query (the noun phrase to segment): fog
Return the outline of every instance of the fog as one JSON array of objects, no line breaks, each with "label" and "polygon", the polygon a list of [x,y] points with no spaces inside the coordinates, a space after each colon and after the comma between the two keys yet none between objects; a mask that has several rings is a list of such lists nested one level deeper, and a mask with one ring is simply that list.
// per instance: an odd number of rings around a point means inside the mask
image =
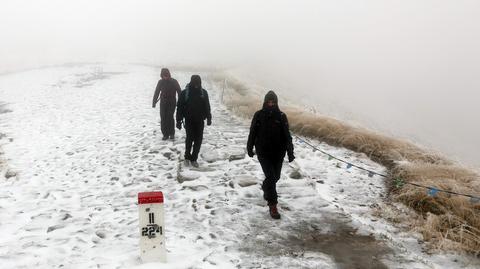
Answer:
[{"label": "fog", "polygon": [[278,1],[212,1],[130,1],[58,0],[6,1],[0,2],[0,72],[70,62],[94,62],[145,63],[164,65],[191,65],[229,69],[240,77],[279,92],[282,97],[306,102],[318,111],[398,137],[405,138],[442,152],[451,158],[480,168],[480,157],[476,150],[480,148],[479,106],[480,66],[480,2],[475,0],[424,0]]}]

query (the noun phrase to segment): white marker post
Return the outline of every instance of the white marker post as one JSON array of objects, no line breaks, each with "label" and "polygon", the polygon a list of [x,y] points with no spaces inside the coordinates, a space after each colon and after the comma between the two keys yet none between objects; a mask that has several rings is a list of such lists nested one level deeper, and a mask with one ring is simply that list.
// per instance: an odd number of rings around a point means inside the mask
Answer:
[{"label": "white marker post", "polygon": [[164,230],[164,210],[163,203],[164,201],[162,192],[143,192],[138,194],[139,215],[140,241],[139,246],[140,244],[141,258],[143,262],[166,262],[166,254]]}]

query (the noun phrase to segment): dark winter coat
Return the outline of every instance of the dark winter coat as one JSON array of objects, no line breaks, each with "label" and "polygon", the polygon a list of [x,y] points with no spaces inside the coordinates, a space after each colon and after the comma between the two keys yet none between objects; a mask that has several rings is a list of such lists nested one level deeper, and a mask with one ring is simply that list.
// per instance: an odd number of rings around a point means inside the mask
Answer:
[{"label": "dark winter coat", "polygon": [[212,117],[208,93],[205,89],[192,87],[191,84],[187,84],[186,89],[181,92],[179,99],[177,103],[177,111],[176,118],[177,122],[184,119],[194,121],[202,121],[206,119],[210,122]]},{"label": "dark winter coat", "polygon": [[[263,108],[255,113],[251,125],[247,145],[248,152],[253,152],[254,145],[255,147],[257,155],[261,157],[274,158],[284,158],[286,151],[289,156],[293,156],[293,148],[292,139],[290,134],[288,120],[286,114],[280,111],[278,104],[278,100],[276,96],[273,92],[269,92],[266,96]],[[266,104],[267,100],[272,100],[275,102],[275,106],[269,108]]]},{"label": "dark winter coat", "polygon": [[[170,72],[165,68],[161,71],[162,79],[158,81],[154,95],[153,100],[152,107],[155,107],[156,103],[160,100],[160,104],[169,103],[175,103],[176,101],[177,94],[179,95],[181,92],[181,88],[177,80],[170,77]],[[160,94],[160,99],[158,98]]]}]

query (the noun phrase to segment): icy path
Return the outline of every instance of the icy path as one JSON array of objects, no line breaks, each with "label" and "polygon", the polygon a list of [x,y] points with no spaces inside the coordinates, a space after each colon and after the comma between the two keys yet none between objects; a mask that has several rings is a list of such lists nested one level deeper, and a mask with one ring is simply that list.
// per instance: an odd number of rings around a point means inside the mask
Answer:
[{"label": "icy path", "polygon": [[[281,221],[270,219],[260,187],[262,175],[258,161],[244,156],[244,151],[249,123],[234,117],[219,103],[219,93],[205,80],[205,86],[210,92],[213,111],[213,125],[206,128],[198,169],[182,166],[184,130],[177,132],[177,141],[162,141],[158,123],[158,109],[151,109],[151,99],[158,75],[152,68],[129,66],[105,66],[102,71],[94,65],[31,71],[0,78],[0,100],[6,102],[13,112],[0,115],[0,128],[7,136],[0,140],[10,169],[18,175],[9,179],[0,178],[0,265],[4,268],[217,268],[442,268],[425,259],[418,245],[411,243],[416,249],[406,249],[404,244],[393,242],[392,235],[397,231],[372,215],[370,207],[377,207],[385,190],[381,180],[352,169],[338,169],[333,162],[302,144],[296,143],[297,164],[291,166],[286,163],[278,186]],[[139,191],[161,190],[165,194],[168,264],[141,264],[139,258],[136,196]],[[380,172],[384,169],[359,154],[322,145],[324,149],[335,155]],[[172,72],[183,87],[191,74]]]}]

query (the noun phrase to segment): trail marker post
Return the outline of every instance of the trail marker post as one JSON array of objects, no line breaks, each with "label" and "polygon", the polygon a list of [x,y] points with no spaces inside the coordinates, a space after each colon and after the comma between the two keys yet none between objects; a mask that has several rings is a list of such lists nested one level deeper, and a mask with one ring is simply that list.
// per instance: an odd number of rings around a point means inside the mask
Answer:
[{"label": "trail marker post", "polygon": [[162,192],[143,192],[138,194],[139,216],[139,220],[140,240],[139,244],[140,248],[142,261],[147,262],[166,262],[166,254],[164,230],[164,208],[163,203],[164,201]]}]

